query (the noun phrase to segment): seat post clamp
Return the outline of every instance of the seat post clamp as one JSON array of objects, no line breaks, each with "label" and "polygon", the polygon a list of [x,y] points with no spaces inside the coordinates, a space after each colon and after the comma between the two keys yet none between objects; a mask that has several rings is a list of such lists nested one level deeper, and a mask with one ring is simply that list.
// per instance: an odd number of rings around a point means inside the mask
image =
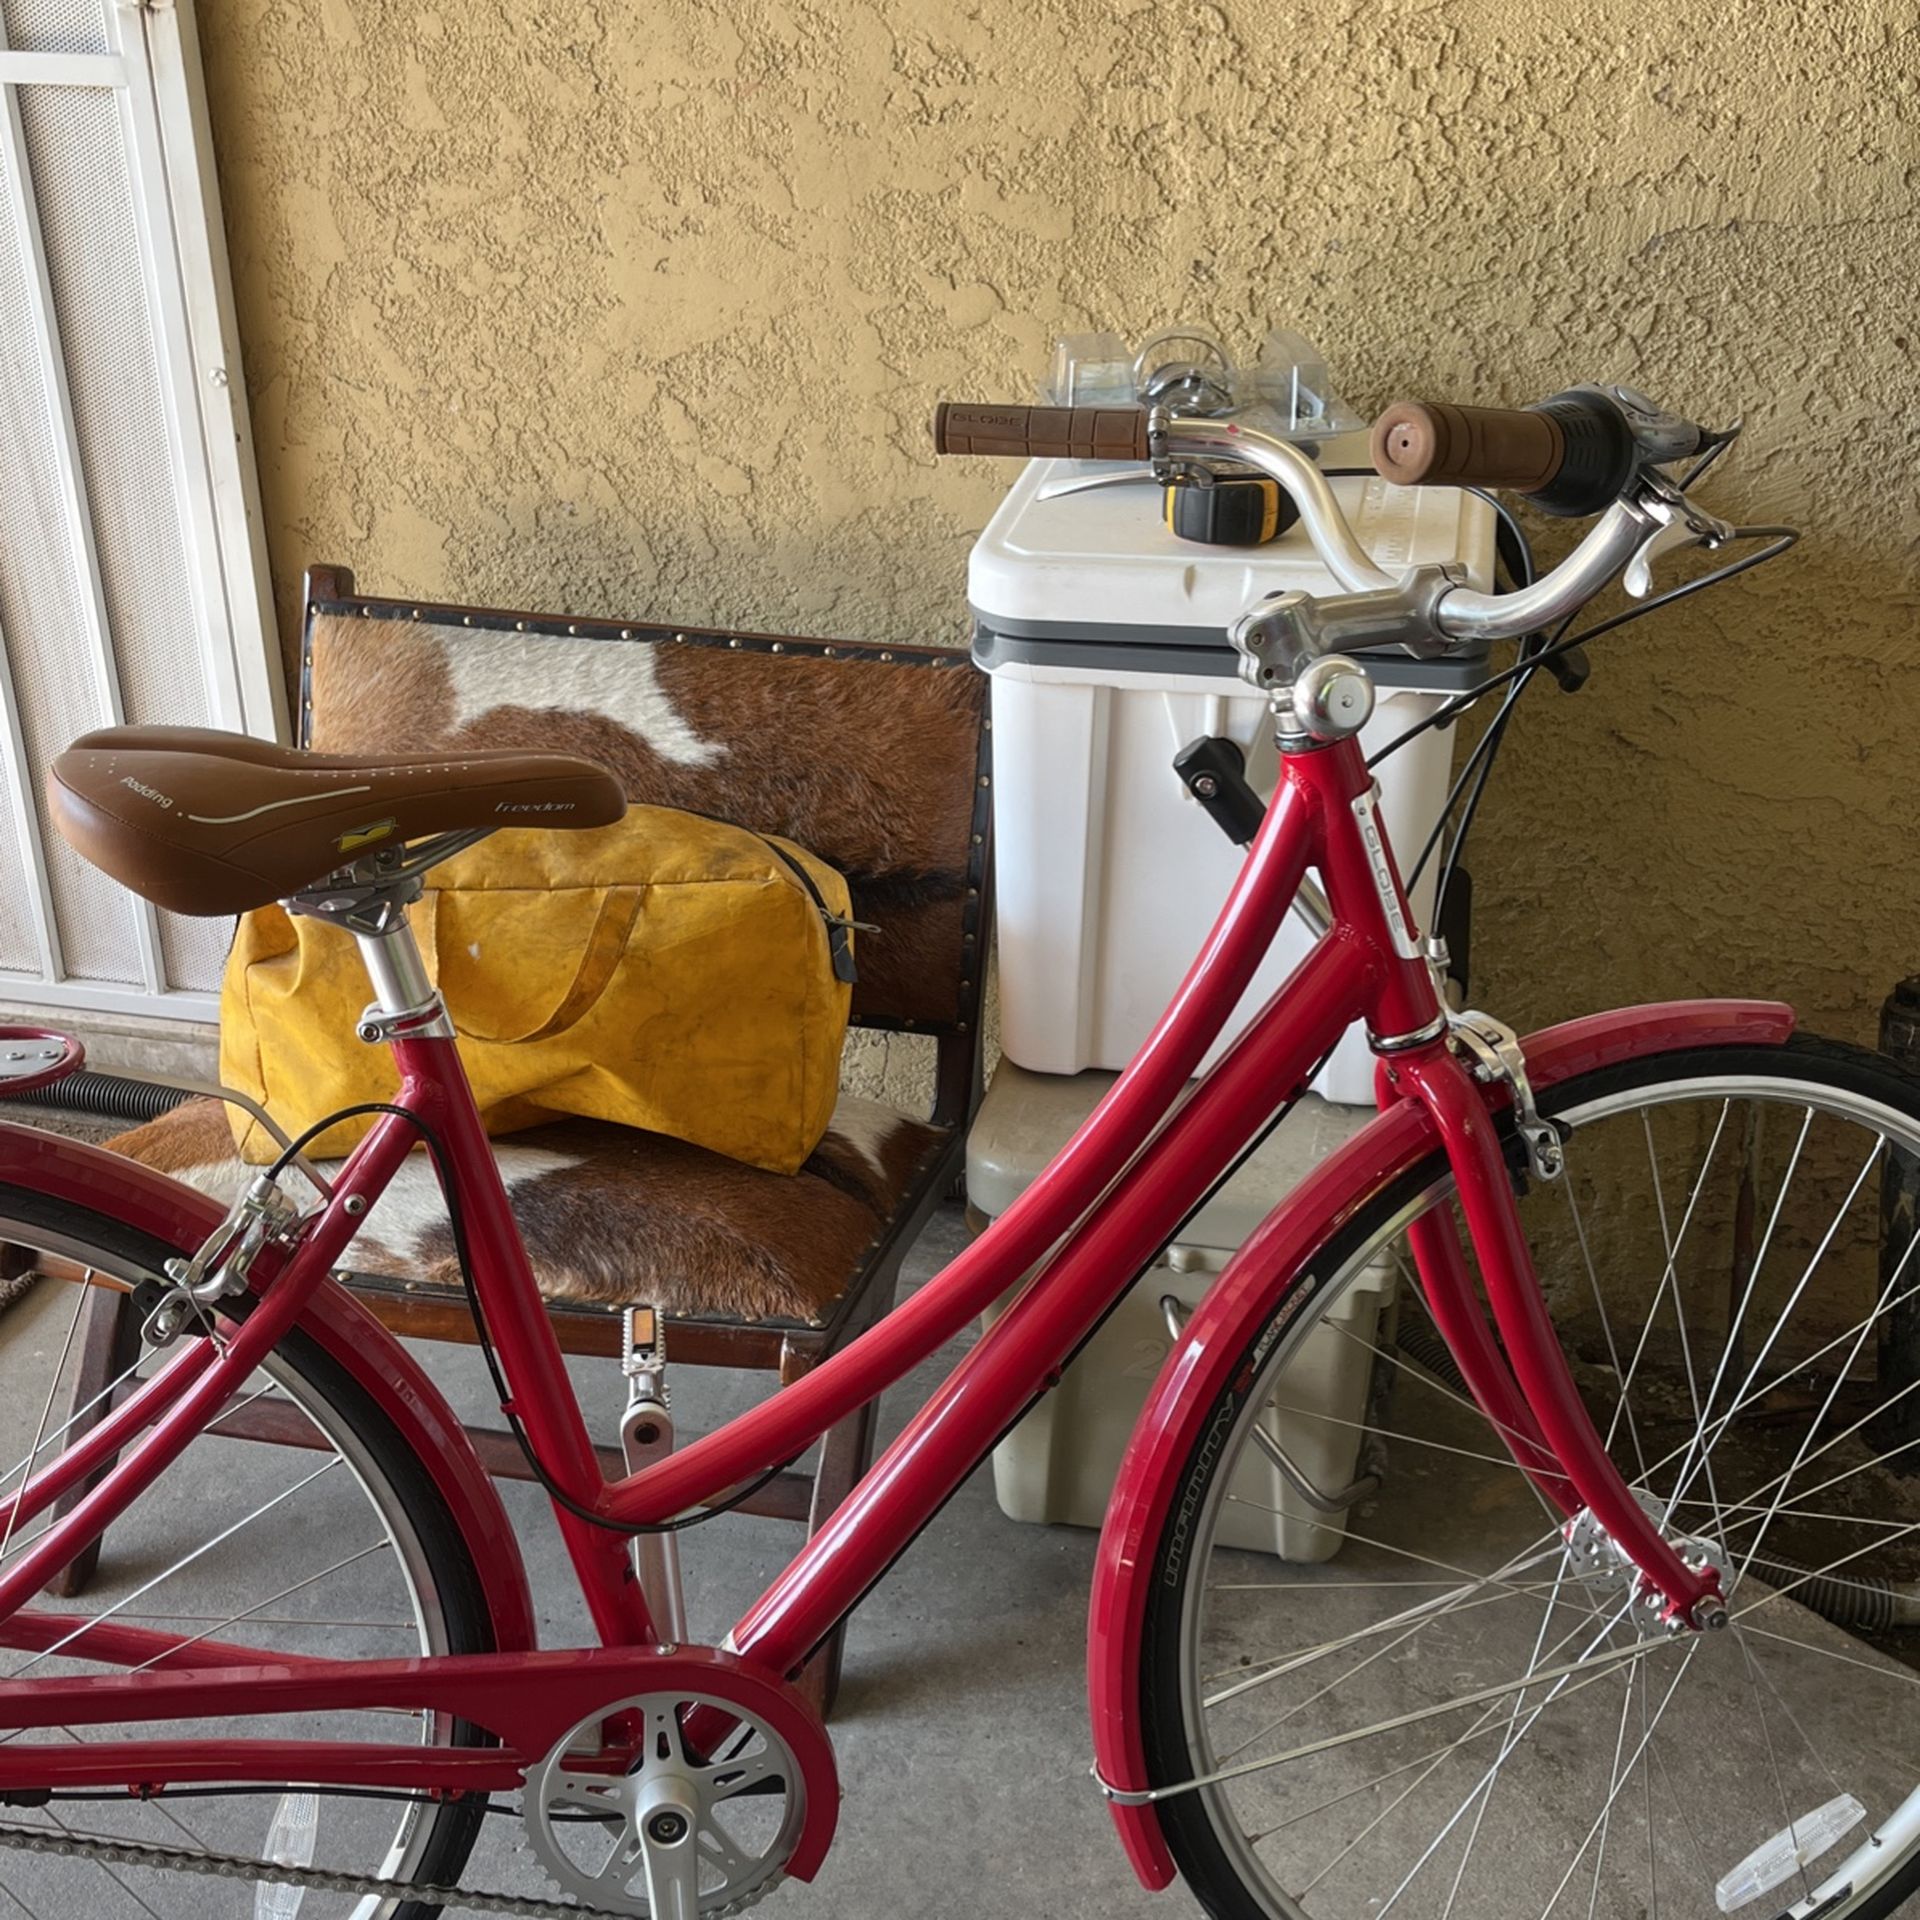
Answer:
[{"label": "seat post clamp", "polygon": [[455,1029],[441,997],[436,990],[423,1004],[390,1013],[377,1002],[369,1004],[361,1015],[356,1029],[358,1038],[369,1045],[391,1044],[395,1041],[455,1037]]}]

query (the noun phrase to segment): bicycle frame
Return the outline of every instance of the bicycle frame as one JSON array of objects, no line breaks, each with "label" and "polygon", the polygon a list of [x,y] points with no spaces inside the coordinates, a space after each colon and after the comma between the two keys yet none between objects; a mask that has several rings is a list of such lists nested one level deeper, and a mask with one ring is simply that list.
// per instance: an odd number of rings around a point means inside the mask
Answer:
[{"label": "bicycle frame", "polygon": [[[1544,1494],[1569,1516],[1585,1507],[1628,1549],[1679,1625],[1716,1589],[1714,1576],[1687,1569],[1630,1495],[1584,1413],[1533,1275],[1495,1116],[1507,1090],[1481,1084],[1455,1052],[1356,742],[1283,755],[1280,789],[1218,920],[1152,1036],[1088,1121],[1023,1197],[918,1294],[823,1365],[735,1421],[618,1481],[601,1472],[451,1039],[398,1039],[399,1099],[445,1142],[471,1246],[474,1284],[517,1414],[554,1484],[573,1504],[626,1526],[667,1522],[790,1460],[827,1429],[892,1385],[1031,1273],[1024,1290],[734,1628],[721,1651],[767,1674],[788,1676],[874,1584],[1030,1404],[1357,1018],[1383,1051],[1381,1102],[1419,1101],[1445,1149],[1506,1354],[1489,1333],[1452,1220],[1429,1214],[1412,1236],[1420,1283],[1473,1391]],[[530,1744],[553,1719],[534,1705],[551,1669],[487,1688],[465,1701],[421,1679],[447,1663],[296,1660],[216,1640],[177,1650],[166,1634],[106,1621],[65,1647],[69,1655],[159,1668],[153,1675],[0,1682],[0,1724],[161,1719],[192,1671],[205,1715],[249,1716],[248,1677],[271,1665],[276,1711],[352,1704],[358,1684],[385,1703],[414,1693],[508,1737],[485,1761],[449,1748],[218,1742],[228,1778],[255,1752],[272,1778],[398,1782],[437,1791],[498,1779],[541,1756]],[[332,1196],[282,1262],[262,1258],[250,1278],[259,1300],[223,1350],[190,1338],[141,1390],[0,1506],[0,1525],[24,1525],[126,1448],[130,1450],[0,1574],[0,1644],[43,1649],[73,1624],[25,1603],[174,1460],[309,1304],[417,1138],[404,1118],[382,1119],[341,1170]],[[656,1639],[622,1536],[556,1505],[556,1517],[598,1636],[610,1648],[644,1649]],[[136,1783],[165,1777],[190,1746],[100,1742],[68,1749],[0,1747],[0,1785]],[[1311,866],[1324,883],[1333,924],[1212,1069],[1188,1090],[1195,1067],[1234,1013]],[[552,1661],[549,1655],[502,1653],[496,1661]]]}]

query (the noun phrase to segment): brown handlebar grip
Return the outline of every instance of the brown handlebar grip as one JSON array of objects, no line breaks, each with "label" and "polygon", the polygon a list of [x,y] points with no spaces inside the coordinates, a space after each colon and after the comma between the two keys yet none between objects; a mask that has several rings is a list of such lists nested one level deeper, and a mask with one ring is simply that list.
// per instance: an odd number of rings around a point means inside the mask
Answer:
[{"label": "brown handlebar grip", "polygon": [[1384,479],[1402,486],[1438,485],[1477,486],[1532,492],[1548,486],[1558,475],[1567,453],[1562,423],[1544,411],[1479,408],[1404,401],[1389,407],[1373,424],[1370,449],[1373,466]]},{"label": "brown handlebar grip", "polygon": [[936,409],[933,432],[937,453],[1040,458],[1065,458],[1142,462],[1149,458],[1146,409],[1126,406],[1003,406],[941,402]]}]

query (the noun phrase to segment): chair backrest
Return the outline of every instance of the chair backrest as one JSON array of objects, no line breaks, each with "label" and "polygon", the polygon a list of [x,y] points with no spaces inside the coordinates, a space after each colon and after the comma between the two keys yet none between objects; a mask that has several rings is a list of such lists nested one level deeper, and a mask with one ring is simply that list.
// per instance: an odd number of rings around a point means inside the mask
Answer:
[{"label": "chair backrest", "polygon": [[[528,614],[357,596],[349,570],[321,565],[306,575],[300,738],[327,752],[411,752],[470,746],[525,746],[578,752],[616,771],[634,802],[697,810],[795,840],[848,876],[856,917],[880,930],[860,937],[854,1023],[978,1043],[986,926],[990,782],[984,682],[964,653]],[[942,1045],[943,1107],[948,1102],[949,1046]]]}]

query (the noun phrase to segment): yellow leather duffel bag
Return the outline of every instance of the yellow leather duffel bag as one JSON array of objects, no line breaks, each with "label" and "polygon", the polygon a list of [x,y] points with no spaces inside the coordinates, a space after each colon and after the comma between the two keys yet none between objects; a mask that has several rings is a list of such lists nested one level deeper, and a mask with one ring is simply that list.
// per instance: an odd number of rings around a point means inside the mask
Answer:
[{"label": "yellow leather duffel bag", "polygon": [[[446,1004],[489,1132],[504,1133],[570,1114],[661,1132],[770,1171],[795,1172],[817,1144],[834,1109],[853,976],[849,895],[842,875],[799,847],[700,815],[636,806],[616,825],[572,833],[506,830],[433,869],[410,919]],[[388,1051],[355,1037],[370,991],[350,933],[275,905],[242,916],[221,989],[222,1077],[259,1101],[292,1134],[355,1102],[393,1099],[399,1080]],[[238,1108],[230,1108],[242,1157],[260,1164],[276,1157],[277,1144]],[[321,1157],[345,1153],[374,1123],[369,1115],[331,1127],[312,1148]]]}]

